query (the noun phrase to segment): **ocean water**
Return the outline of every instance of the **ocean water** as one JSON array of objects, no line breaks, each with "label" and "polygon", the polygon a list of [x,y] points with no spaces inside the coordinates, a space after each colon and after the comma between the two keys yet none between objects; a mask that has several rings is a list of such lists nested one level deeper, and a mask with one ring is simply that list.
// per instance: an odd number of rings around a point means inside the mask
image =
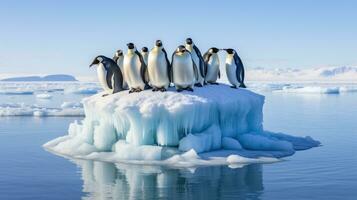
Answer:
[{"label": "ocean water", "polygon": [[300,152],[290,157],[284,158],[281,162],[270,164],[260,164],[205,167],[185,169],[170,168],[157,166],[146,166],[108,163],[92,161],[67,159],[47,152],[42,148],[42,144],[61,135],[65,135],[70,122],[82,119],[73,117],[0,117],[0,199],[179,199],[355,199],[357,195],[357,127],[357,93],[331,94],[305,94],[264,92],[266,99],[264,110],[264,126],[266,130],[281,132],[296,135],[309,135],[321,142],[323,146]]}]

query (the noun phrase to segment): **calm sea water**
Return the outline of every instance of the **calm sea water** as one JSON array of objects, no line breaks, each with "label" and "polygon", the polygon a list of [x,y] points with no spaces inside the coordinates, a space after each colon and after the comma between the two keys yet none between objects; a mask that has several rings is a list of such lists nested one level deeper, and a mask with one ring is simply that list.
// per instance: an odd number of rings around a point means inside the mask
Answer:
[{"label": "calm sea water", "polygon": [[357,199],[357,94],[323,95],[313,95],[266,93],[266,102],[264,110],[264,125],[267,130],[283,132],[296,135],[309,135],[321,141],[323,146],[306,151],[298,152],[292,157],[285,158],[282,162],[271,164],[254,164],[242,167],[232,166],[205,167],[194,169],[176,169],[160,167],[117,164],[79,160],[69,160],[47,152],[40,146],[53,138],[66,134],[68,124],[78,118],[0,117],[0,199],[123,199]]}]

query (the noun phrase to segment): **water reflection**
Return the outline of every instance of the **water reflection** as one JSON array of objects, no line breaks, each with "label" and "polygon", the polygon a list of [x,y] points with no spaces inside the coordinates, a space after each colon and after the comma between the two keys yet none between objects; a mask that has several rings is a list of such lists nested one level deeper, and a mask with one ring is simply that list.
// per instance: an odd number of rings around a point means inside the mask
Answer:
[{"label": "water reflection", "polygon": [[175,169],[159,166],[149,166],[122,164],[116,164],[96,161],[80,160],[73,161],[80,167],[83,181],[83,191],[85,194],[83,199],[233,199],[258,199],[263,192],[262,165],[258,164],[254,164],[234,169],[226,166],[203,167],[195,169]]}]

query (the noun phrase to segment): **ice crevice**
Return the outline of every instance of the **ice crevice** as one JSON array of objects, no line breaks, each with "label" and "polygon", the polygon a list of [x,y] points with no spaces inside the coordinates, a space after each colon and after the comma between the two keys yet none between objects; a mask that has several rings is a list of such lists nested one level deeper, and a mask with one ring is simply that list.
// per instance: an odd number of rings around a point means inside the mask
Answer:
[{"label": "ice crevice", "polygon": [[171,88],[166,92],[153,92],[149,90],[138,93],[129,94],[125,91],[116,94],[103,97],[101,93],[86,98],[82,101],[86,118],[81,122],[73,122],[69,127],[68,135],[53,140],[43,145],[45,148],[59,154],[78,158],[102,160],[114,162],[133,161],[141,161],[159,162],[168,164],[189,162],[199,164],[217,163],[222,164],[228,164],[233,161],[242,161],[234,156],[242,156],[257,159],[263,157],[278,158],[291,155],[297,150],[309,149],[321,144],[309,137],[296,137],[280,133],[275,133],[263,130],[263,112],[264,96],[257,94],[246,89],[233,89],[226,85],[221,84],[195,88],[195,92],[186,92],[178,93]]}]

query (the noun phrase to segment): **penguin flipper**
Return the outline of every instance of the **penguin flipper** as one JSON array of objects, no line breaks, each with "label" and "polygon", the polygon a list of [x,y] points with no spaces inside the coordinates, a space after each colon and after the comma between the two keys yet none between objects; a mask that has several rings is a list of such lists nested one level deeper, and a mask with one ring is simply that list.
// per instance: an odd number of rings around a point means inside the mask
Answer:
[{"label": "penguin flipper", "polygon": [[162,47],[163,54],[164,52],[167,68],[167,75],[170,83],[172,82],[171,71],[171,65],[168,59],[166,50],[163,48]]},{"label": "penguin flipper", "polygon": [[170,68],[170,72],[171,82],[174,83],[173,68],[174,61],[175,51],[172,55],[171,64]]},{"label": "penguin flipper", "polygon": [[141,62],[141,66],[140,70],[141,76],[142,79],[145,84],[145,86],[148,82],[148,78],[146,74],[147,72],[147,67],[141,54],[136,50],[135,52],[139,58],[140,62]]},{"label": "penguin flipper", "polygon": [[198,70],[196,65],[194,61],[193,60],[192,58],[193,67],[195,78],[195,83],[198,79]]},{"label": "penguin flipper", "polygon": [[220,80],[221,76],[220,69],[218,69],[218,77]]},{"label": "penguin flipper", "polygon": [[106,80],[107,84],[110,89],[113,89],[112,86],[113,70],[109,68],[108,70],[107,68]]},{"label": "penguin flipper", "polygon": [[208,68],[208,62],[210,57],[210,53],[207,51],[203,56],[203,58],[205,66],[205,74],[204,72],[205,78],[207,76]]},{"label": "penguin flipper", "polygon": [[244,68],[243,64],[240,58],[236,52],[233,57],[234,57],[234,61],[236,65],[236,75],[238,82],[242,85],[244,85],[244,74],[245,76]]},{"label": "penguin flipper", "polygon": [[114,77],[113,80],[114,78],[113,90],[113,94],[117,93],[124,90],[123,87],[123,75],[122,77],[121,73],[116,72],[113,77]]}]

